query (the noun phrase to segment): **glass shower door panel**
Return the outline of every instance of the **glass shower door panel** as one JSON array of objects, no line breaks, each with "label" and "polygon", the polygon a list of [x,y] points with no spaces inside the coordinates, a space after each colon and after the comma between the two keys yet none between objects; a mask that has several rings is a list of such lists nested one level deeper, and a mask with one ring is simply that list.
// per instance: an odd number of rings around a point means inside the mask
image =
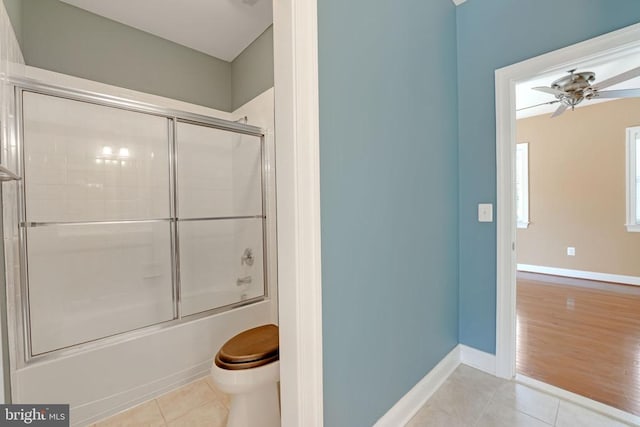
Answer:
[{"label": "glass shower door panel", "polygon": [[168,123],[166,118],[25,91],[23,99],[24,123],[24,152],[27,220],[35,222],[63,222],[151,219],[169,218],[169,156]]},{"label": "glass shower door panel", "polygon": [[185,221],[179,223],[179,238],[182,314],[186,316],[261,296],[265,294],[263,259],[263,219],[233,219],[231,220],[217,220]]},{"label": "glass shower door panel", "polygon": [[179,123],[177,130],[178,186],[178,218],[201,218],[251,216],[262,215],[262,180],[261,141],[258,137],[235,133],[198,125]]},{"label": "glass shower door panel", "polygon": [[169,222],[45,226],[28,229],[28,263],[32,354],[35,355],[173,319],[170,229]]}]

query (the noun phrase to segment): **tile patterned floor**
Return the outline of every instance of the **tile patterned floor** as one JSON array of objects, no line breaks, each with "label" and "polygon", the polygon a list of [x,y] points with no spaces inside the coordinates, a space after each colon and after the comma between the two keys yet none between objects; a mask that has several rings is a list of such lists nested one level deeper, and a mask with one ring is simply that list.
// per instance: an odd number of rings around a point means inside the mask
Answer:
[{"label": "tile patterned floor", "polygon": [[546,427],[550,426],[565,427],[620,427],[629,425],[600,414],[517,383],[500,379],[464,365],[460,365],[408,424],[407,427]]},{"label": "tile patterned floor", "polygon": [[193,382],[126,411],[94,424],[92,427],[136,427],[140,426],[151,427],[225,427],[229,406],[229,400],[228,396],[216,389],[209,377],[200,380]]},{"label": "tile patterned floor", "polygon": [[[620,427],[629,425],[517,383],[500,379],[461,364],[408,424],[407,427]],[[229,405],[229,397],[216,389],[208,377],[189,384],[93,425],[93,427],[138,427],[225,427]]]}]

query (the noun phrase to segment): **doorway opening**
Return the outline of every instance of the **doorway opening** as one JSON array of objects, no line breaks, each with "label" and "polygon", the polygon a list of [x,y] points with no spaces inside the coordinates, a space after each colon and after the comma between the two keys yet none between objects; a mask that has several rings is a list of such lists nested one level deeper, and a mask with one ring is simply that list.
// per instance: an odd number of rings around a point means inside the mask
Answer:
[{"label": "doorway opening", "polygon": [[[581,71],[589,71],[593,67],[609,64],[616,58],[628,57],[640,51],[640,24],[630,27],[504,68],[496,71],[497,155],[498,225],[497,246],[497,325],[496,360],[497,374],[502,377],[512,378],[517,376],[519,380],[541,387],[608,414],[634,422],[639,419],[628,406],[619,405],[623,410],[614,407],[605,399],[590,395],[586,397],[565,391],[570,387],[562,383],[562,388],[549,386],[550,380],[544,376],[535,379],[522,375],[522,366],[516,364],[518,352],[517,339],[524,340],[525,318],[520,318],[516,301],[521,296],[524,303],[527,299],[520,294],[516,286],[517,280],[527,280],[526,274],[546,274],[533,279],[547,278],[571,271],[588,271],[584,267],[568,268],[556,263],[556,270],[536,269],[536,262],[519,259],[524,253],[520,246],[524,243],[523,232],[531,233],[540,217],[533,214],[540,206],[529,209],[522,199],[524,193],[520,190],[516,198],[516,188],[525,186],[533,192],[533,184],[529,187],[518,173],[523,168],[516,165],[523,162],[521,153],[525,148],[516,150],[516,144],[528,142],[529,167],[533,168],[540,160],[536,151],[531,150],[533,142],[518,139],[516,109],[524,106],[518,105],[519,89],[526,82],[531,83],[528,90],[536,86],[548,86],[568,71],[577,68]],[[564,310],[571,310],[572,301],[569,297],[555,296],[556,300],[564,301]],[[580,246],[566,242],[564,249],[572,253],[580,252]],[[626,70],[618,70],[611,72],[599,71],[602,80]],[[554,126],[576,112],[564,111],[563,117],[555,118]],[[535,345],[555,348],[556,344],[542,340]],[[538,195],[531,194],[530,206],[539,203]],[[559,105],[546,105],[550,110],[545,121]],[[618,219],[620,228],[624,228],[624,216]],[[576,158],[584,156],[584,152],[573,152]],[[553,289],[548,283],[540,285],[544,289]],[[578,257],[563,254],[574,262]],[[576,337],[576,331],[568,331],[569,336]],[[530,270],[526,273],[516,274],[517,270]],[[535,78],[542,79],[545,83],[535,82]],[[535,248],[541,248],[540,244],[531,244]],[[550,255],[551,250],[546,250],[543,255]],[[595,105],[582,110],[596,109]],[[549,100],[555,100],[555,96],[548,96]],[[600,154],[603,159],[608,153]],[[620,167],[624,170],[624,162]]]}]

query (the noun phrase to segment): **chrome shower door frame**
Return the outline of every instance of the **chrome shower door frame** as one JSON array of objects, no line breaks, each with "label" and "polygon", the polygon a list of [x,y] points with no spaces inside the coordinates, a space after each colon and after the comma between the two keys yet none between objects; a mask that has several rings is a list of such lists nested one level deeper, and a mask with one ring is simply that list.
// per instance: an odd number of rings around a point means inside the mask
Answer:
[{"label": "chrome shower door frame", "polygon": [[[14,129],[18,174],[24,178],[17,182],[17,201],[2,200],[5,207],[17,203],[18,224],[4,224],[4,228],[18,226],[19,276],[11,282],[7,272],[7,305],[18,302],[16,311],[8,310],[9,316],[10,350],[12,370],[33,364],[137,338],[152,332],[231,310],[243,306],[273,298],[271,290],[277,276],[275,246],[275,200],[270,199],[275,196],[274,164],[272,156],[273,146],[266,147],[266,130],[245,124],[98,93],[47,84],[29,79],[11,79],[16,109],[15,120],[10,124]],[[27,244],[27,227],[51,225],[50,224],[27,222],[24,148],[24,126],[23,97],[24,92],[29,92],[167,118],[167,136],[169,176],[170,217],[140,220],[84,222],[94,224],[145,222],[169,222],[170,228],[172,296],[173,300],[173,319],[166,321],[35,355],[32,351],[31,338]],[[263,295],[235,303],[182,317],[181,302],[180,273],[177,188],[177,126],[180,122],[194,124],[231,132],[258,137],[260,141],[261,169],[261,214],[251,218],[262,218],[263,274]],[[55,225],[79,224],[75,223],[55,223]],[[234,219],[243,217],[229,217]]]}]

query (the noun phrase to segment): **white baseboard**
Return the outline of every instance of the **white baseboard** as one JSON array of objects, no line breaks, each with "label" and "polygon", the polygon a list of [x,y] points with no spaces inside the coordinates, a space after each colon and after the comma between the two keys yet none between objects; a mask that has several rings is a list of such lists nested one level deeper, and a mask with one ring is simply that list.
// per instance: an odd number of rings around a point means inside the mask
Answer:
[{"label": "white baseboard", "polygon": [[[496,370],[496,356],[464,345],[459,344],[446,356],[420,381],[391,408],[386,414],[377,421],[374,427],[392,427],[405,426],[461,363],[495,376]],[[519,374],[514,378],[517,382],[610,417],[635,426],[640,426],[640,417],[582,396]]]},{"label": "white baseboard", "polygon": [[166,377],[127,391],[110,396],[109,397],[71,408],[71,414],[72,426],[79,426],[90,425],[95,422],[113,415],[155,398],[176,388],[194,381],[207,375],[211,366],[211,361],[207,360],[188,369],[173,374]]},{"label": "white baseboard", "polygon": [[517,270],[536,273],[578,278],[592,280],[640,286],[640,277],[603,273],[580,270],[576,270],[525,264],[517,264]]},{"label": "white baseboard", "polygon": [[485,372],[492,375],[496,376],[496,356],[465,345],[459,344],[460,352],[460,363],[467,365]]},{"label": "white baseboard", "polygon": [[546,393],[576,404],[619,420],[633,425],[640,426],[640,417],[637,416],[577,394],[568,391],[523,375],[517,374],[516,381],[532,388],[534,388]]},{"label": "white baseboard", "polygon": [[406,425],[410,420],[426,402],[453,372],[460,363],[460,345],[458,345],[446,356],[421,380],[406,394],[382,417],[377,421],[374,427],[396,427]]}]

